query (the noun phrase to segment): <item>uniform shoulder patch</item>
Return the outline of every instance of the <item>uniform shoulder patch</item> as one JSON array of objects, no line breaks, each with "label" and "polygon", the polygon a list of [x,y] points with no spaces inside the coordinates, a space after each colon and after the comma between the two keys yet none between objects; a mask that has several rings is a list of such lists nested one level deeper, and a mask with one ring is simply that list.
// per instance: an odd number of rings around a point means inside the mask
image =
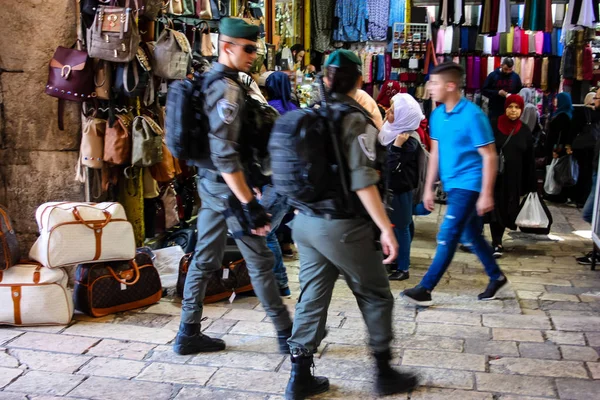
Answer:
[{"label": "uniform shoulder patch", "polygon": [[239,107],[237,103],[233,103],[226,99],[222,99],[217,102],[217,109],[220,119],[226,124],[231,124],[235,119],[237,115]]},{"label": "uniform shoulder patch", "polygon": [[371,161],[375,161],[376,157],[376,144],[371,134],[364,133],[356,137],[363,152],[367,157]]}]

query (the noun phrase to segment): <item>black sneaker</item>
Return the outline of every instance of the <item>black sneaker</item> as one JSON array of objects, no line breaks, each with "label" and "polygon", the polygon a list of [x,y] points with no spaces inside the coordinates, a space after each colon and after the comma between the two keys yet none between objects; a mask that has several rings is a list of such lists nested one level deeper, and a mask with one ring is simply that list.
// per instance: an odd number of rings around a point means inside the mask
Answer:
[{"label": "black sneaker", "polygon": [[504,251],[503,246],[499,245],[494,247],[493,254],[494,258],[498,259],[502,257]]},{"label": "black sneaker", "polygon": [[400,281],[406,280],[409,279],[410,276],[408,271],[396,270],[398,271],[395,271],[389,276],[389,280]]},{"label": "black sneaker", "polygon": [[428,290],[420,286],[415,287],[410,289],[404,290],[400,295],[409,302],[421,306],[430,306],[433,304],[431,294]]},{"label": "black sneaker", "polygon": [[478,295],[478,299],[483,301],[492,300],[496,299],[501,289],[505,287],[508,283],[507,279],[504,275],[501,279],[497,280],[490,281],[485,291]]},{"label": "black sneaker", "polygon": [[[577,263],[581,265],[592,265],[593,257],[593,252],[590,252],[585,255],[586,256],[576,258]],[[600,261],[598,256],[597,255],[596,260],[597,262]]]},{"label": "black sneaker", "polygon": [[176,337],[173,347],[174,352],[180,355],[196,354],[197,353],[223,351],[226,347],[224,340],[209,337],[200,332],[200,324],[181,324],[180,329]]}]

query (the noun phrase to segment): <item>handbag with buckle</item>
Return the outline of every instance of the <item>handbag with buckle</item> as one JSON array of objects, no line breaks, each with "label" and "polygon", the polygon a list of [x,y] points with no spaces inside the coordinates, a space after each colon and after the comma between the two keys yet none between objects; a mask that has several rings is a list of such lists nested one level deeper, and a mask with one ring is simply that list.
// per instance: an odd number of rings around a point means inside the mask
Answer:
[{"label": "handbag with buckle", "polygon": [[[130,0],[126,0],[125,7],[121,7],[98,5],[92,26],[87,31],[87,38],[88,52],[90,57],[97,58],[113,62],[130,62],[136,55],[140,40],[140,36],[137,24],[134,16],[134,12],[130,6]],[[114,0],[110,4],[116,4]]]},{"label": "handbag with buckle", "polygon": [[160,163],[164,157],[162,151],[163,145],[162,141],[163,135],[163,131],[156,122],[146,115],[138,116],[133,120],[132,137],[132,156],[131,165],[141,167],[148,167]]},{"label": "handbag with buckle", "polygon": [[182,33],[170,28],[166,28],[161,34],[154,47],[153,62],[154,75],[167,79],[176,79],[178,80],[185,79],[192,61],[190,44],[186,36]]},{"label": "handbag with buckle", "polygon": [[75,309],[93,317],[100,317],[115,313],[139,308],[157,303],[162,298],[162,286],[159,274],[149,255],[138,250],[134,260],[128,261],[97,263],[78,266],[76,271],[74,293]]}]

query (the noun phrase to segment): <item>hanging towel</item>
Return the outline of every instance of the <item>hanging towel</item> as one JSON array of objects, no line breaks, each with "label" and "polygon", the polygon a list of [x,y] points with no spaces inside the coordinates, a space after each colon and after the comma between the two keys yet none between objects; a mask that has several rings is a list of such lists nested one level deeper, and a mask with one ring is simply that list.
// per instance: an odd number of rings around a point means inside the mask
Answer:
[{"label": "hanging towel", "polygon": [[549,33],[551,33],[553,28],[552,7],[552,0],[545,0],[545,27],[544,32]]},{"label": "hanging towel", "polygon": [[484,46],[484,37],[481,35],[476,35],[475,38],[476,38],[475,45],[475,49],[473,49],[477,52],[483,52]]},{"label": "hanging towel", "polygon": [[521,54],[524,55],[528,55],[529,51],[529,36],[526,32],[524,28],[521,31]]},{"label": "hanging towel", "polygon": [[483,0],[481,15],[480,32],[482,34],[487,34],[492,33],[490,24],[491,20],[492,12],[492,0]]},{"label": "hanging towel", "polygon": [[444,35],[443,54],[450,54],[452,51],[453,37],[453,33],[454,29],[451,27],[447,27],[444,32]]},{"label": "hanging towel", "polygon": [[436,54],[440,55],[445,53],[444,52],[445,34],[445,28],[441,27],[440,27],[438,31],[436,43]]},{"label": "hanging towel", "polygon": [[515,60],[514,72],[518,74],[519,75],[521,75],[522,67],[522,61],[521,57],[515,57],[514,62]]},{"label": "hanging towel", "polygon": [[469,51],[469,27],[463,26],[460,30],[460,48],[461,52],[465,52]]},{"label": "hanging towel", "polygon": [[575,52],[576,68],[576,74],[575,79],[579,81],[580,81],[584,80],[583,73],[583,53],[584,53],[582,48],[577,48]]},{"label": "hanging towel", "polygon": [[489,57],[487,56],[482,56],[480,60],[480,72],[479,83],[479,87],[482,87],[488,75]]},{"label": "hanging towel", "polygon": [[491,56],[487,59],[488,66],[487,64],[487,69],[489,72],[490,74],[495,68],[495,57]]},{"label": "hanging towel", "polygon": [[492,41],[493,41],[492,37],[480,35],[479,36],[483,38],[483,42],[484,42],[483,46],[483,50],[484,54],[492,54]]},{"label": "hanging towel", "polygon": [[490,24],[490,31],[497,34],[498,30],[499,17],[500,9],[500,4],[498,0],[493,0],[492,3],[492,8]]},{"label": "hanging towel", "polygon": [[533,81],[534,65],[535,62],[533,57],[525,57],[522,63],[522,72],[521,74],[522,82],[524,86],[528,86],[532,85]]},{"label": "hanging towel", "polygon": [[583,53],[583,67],[582,65],[583,73],[583,80],[592,80],[593,78],[593,55],[592,50],[589,44],[584,48]]},{"label": "hanging towel", "polygon": [[520,54],[521,50],[521,32],[522,32],[521,28],[517,26],[514,30],[513,41],[513,53],[518,54]]},{"label": "hanging towel", "polygon": [[545,20],[546,22],[545,13],[546,6],[544,0],[534,0],[532,3],[531,15],[530,16],[531,21],[530,29],[533,31],[540,31],[545,29]]},{"label": "hanging towel", "polygon": [[390,80],[391,72],[391,55],[390,53],[386,53],[385,56],[385,80]]},{"label": "hanging towel", "polygon": [[[478,44],[480,36],[479,34],[478,36],[478,31],[477,27],[469,27],[469,42],[468,47],[469,51],[477,51],[478,49]],[[480,51],[484,51],[482,47]],[[483,42],[481,45],[483,46]]]},{"label": "hanging towel", "polygon": [[578,25],[579,23],[578,24],[579,17],[583,9],[584,3],[585,0],[571,0],[569,4],[569,8],[573,10],[571,10],[570,23],[573,25]]},{"label": "hanging towel", "polygon": [[508,34],[506,33],[499,33],[500,37],[500,41],[499,54],[505,56],[503,55],[507,55],[507,50]]},{"label": "hanging towel", "polygon": [[385,40],[387,36],[387,32],[390,10],[389,11],[390,1],[371,0],[367,0],[368,12],[368,38],[371,40]]},{"label": "hanging towel", "polygon": [[544,32],[543,46],[542,53],[543,55],[547,55],[552,54],[552,33],[548,33]]},{"label": "hanging towel", "polygon": [[499,4],[498,25],[498,32],[501,33],[505,33],[509,30],[510,26],[510,22],[509,24],[510,19],[507,19],[507,8],[506,0],[499,0]]},{"label": "hanging towel", "polygon": [[564,22],[566,9],[566,4],[557,4],[553,6],[555,11],[554,16],[554,26],[562,26]]},{"label": "hanging towel", "polygon": [[[556,55],[561,57],[563,56],[564,48],[564,43],[559,40],[557,42],[557,50]],[[557,28],[557,33],[559,39],[562,35],[562,28]]]},{"label": "hanging towel", "polygon": [[501,65],[501,57],[497,56],[495,56],[494,59],[494,68],[492,69],[496,69],[500,67]]},{"label": "hanging towel", "polygon": [[542,59],[540,58],[534,58],[534,69],[533,78],[532,82],[533,86],[537,88],[541,86],[542,65]]},{"label": "hanging towel", "polygon": [[493,36],[492,49],[492,54],[498,54],[498,53],[500,49],[500,34],[495,34],[497,35]]},{"label": "hanging towel", "polygon": [[540,88],[545,91],[548,90],[548,75],[549,61],[548,57],[544,57],[542,61],[542,66],[541,77]]},{"label": "hanging towel", "polygon": [[578,25],[590,28],[594,28],[595,13],[594,10],[594,0],[583,0],[583,2],[577,23]]},{"label": "hanging towel", "polygon": [[475,58],[474,56],[473,67],[473,89],[477,90],[480,89],[481,85],[480,78],[481,80],[481,58],[477,56]]},{"label": "hanging towel", "polygon": [[554,55],[558,55],[558,44],[560,36],[560,35],[557,28],[554,28],[551,35],[551,54]]},{"label": "hanging towel", "polygon": [[544,36],[544,32],[540,31],[538,31],[535,35],[535,53],[539,55],[541,55],[543,52]]},{"label": "hanging towel", "polygon": [[529,50],[528,54],[535,54],[536,52],[536,44],[535,33],[531,33],[533,34],[528,35],[529,43]]},{"label": "hanging towel", "polygon": [[525,30],[531,30],[531,18],[533,2],[536,0],[525,0],[524,12],[522,24],[522,29]]},{"label": "hanging towel", "polygon": [[381,54],[376,55],[377,65],[377,72],[376,81],[378,82],[382,82],[386,80],[386,66],[385,55]]},{"label": "hanging towel", "polygon": [[461,28],[458,26],[454,26],[453,28],[452,49],[451,48],[452,53],[457,53],[459,52],[460,44],[460,40]]},{"label": "hanging towel", "polygon": [[467,80],[467,89],[474,89],[474,57],[468,55],[467,60],[466,70]]},{"label": "hanging towel", "polygon": [[514,52],[513,48],[514,44],[514,31],[515,31],[514,27],[511,26],[507,37],[507,51],[509,54]]}]

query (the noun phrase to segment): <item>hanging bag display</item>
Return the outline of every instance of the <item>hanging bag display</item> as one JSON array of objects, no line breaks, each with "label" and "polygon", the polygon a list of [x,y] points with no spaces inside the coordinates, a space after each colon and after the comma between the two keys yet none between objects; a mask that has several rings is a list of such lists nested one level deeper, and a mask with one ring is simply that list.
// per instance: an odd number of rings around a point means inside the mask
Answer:
[{"label": "hanging bag display", "polygon": [[0,273],[0,321],[0,325],[28,326],[43,325],[66,325],[70,323],[73,315],[73,301],[71,292],[67,289],[68,275],[64,269],[48,269],[38,263],[25,261],[7,270]]},{"label": "hanging bag display", "polygon": [[138,251],[134,260],[128,261],[98,263],[82,265],[78,265],[75,276],[75,286],[74,291],[75,309],[93,317],[100,317],[111,314],[140,308],[157,303],[162,298],[162,286],[159,274],[148,254]]},{"label": "hanging bag display", "polygon": [[125,7],[117,7],[113,6],[116,2],[111,0],[111,6],[98,5],[92,26],[87,31],[87,43],[89,56],[95,58],[119,63],[132,61],[135,56],[140,42],[140,35],[131,4],[131,0],[126,0]]},{"label": "hanging bag display", "polygon": [[164,225],[165,230],[169,230],[180,223],[179,215],[178,213],[177,196],[174,188],[172,184],[168,184],[165,188],[161,197],[162,207],[164,211],[164,216],[165,220]]},{"label": "hanging bag display", "polygon": [[211,36],[210,27],[206,21],[202,21],[195,27],[196,33],[199,37],[196,38],[196,49],[199,45],[199,49],[195,52],[199,52],[201,56],[206,57],[210,57],[214,56],[214,47]]},{"label": "hanging bag display", "polygon": [[132,114],[120,114],[111,128],[107,123],[104,145],[104,161],[116,165],[125,165],[131,163],[132,142],[131,131],[133,120]]},{"label": "hanging bag display", "polygon": [[98,99],[105,100],[109,100],[111,91],[112,81],[112,68],[109,62],[102,60],[94,59],[94,80],[96,96]]},{"label": "hanging bag display", "polygon": [[554,179],[559,186],[564,187],[568,187],[575,186],[577,183],[579,175],[579,166],[577,160],[571,155],[566,155],[558,159],[554,168]]},{"label": "hanging bag display", "polygon": [[82,165],[94,169],[100,169],[103,167],[104,147],[104,139],[106,127],[106,120],[93,117],[88,117],[82,116],[82,136],[80,150],[80,157]]},{"label": "hanging bag display", "polygon": [[515,221],[516,226],[522,231],[529,233],[546,234],[550,233],[550,229],[553,221],[551,213],[544,202],[537,193],[533,192],[525,197],[521,203],[519,212]]},{"label": "hanging bag display", "polygon": [[210,0],[197,0],[196,3],[196,13],[198,17],[198,18],[206,20],[212,20],[213,19],[213,15]]},{"label": "hanging bag display", "polygon": [[165,0],[134,0],[137,5],[139,16],[143,16],[146,20],[152,20],[156,19],[161,12],[165,7]]},{"label": "hanging bag display", "polygon": [[165,142],[163,136],[162,143],[162,156],[163,154],[162,161],[150,167],[150,172],[152,176],[157,182],[164,183],[171,182],[177,175],[181,173],[178,162],[173,156],[169,150]]},{"label": "hanging bag display", "polygon": [[115,72],[115,92],[128,97],[136,97],[144,95],[148,88],[151,78],[151,64],[144,50],[140,47],[137,51],[135,59],[129,63],[118,63]]},{"label": "hanging bag display", "polygon": [[148,116],[145,115],[136,117],[133,121],[132,136],[133,143],[131,165],[139,167],[148,167],[160,163],[163,157],[162,148],[163,150],[163,132],[159,125]]},{"label": "hanging bag display", "polygon": [[169,79],[185,79],[191,64],[192,59],[191,52],[191,48],[187,37],[182,33],[170,28],[166,28],[159,37],[154,47],[153,64],[154,74],[162,78]]},{"label": "hanging bag display", "polygon": [[547,194],[552,195],[557,195],[561,193],[562,188],[555,180],[555,167],[559,159],[554,158],[550,165],[546,166],[546,173],[544,185],[544,190]]},{"label": "hanging bag display", "polygon": [[170,0],[168,7],[168,14],[184,16],[191,16],[195,15],[194,0]]},{"label": "hanging bag display", "polygon": [[9,268],[17,263],[20,259],[20,250],[16,235],[14,230],[12,221],[6,208],[0,205],[0,272]]},{"label": "hanging bag display", "polygon": [[29,256],[49,268],[53,268],[81,263],[87,263],[99,261],[128,260],[135,258],[135,243],[132,225],[127,219],[124,208],[121,204],[109,202],[100,203],[56,202],[42,204],[36,211],[36,220],[39,228],[40,236],[30,250]]}]

